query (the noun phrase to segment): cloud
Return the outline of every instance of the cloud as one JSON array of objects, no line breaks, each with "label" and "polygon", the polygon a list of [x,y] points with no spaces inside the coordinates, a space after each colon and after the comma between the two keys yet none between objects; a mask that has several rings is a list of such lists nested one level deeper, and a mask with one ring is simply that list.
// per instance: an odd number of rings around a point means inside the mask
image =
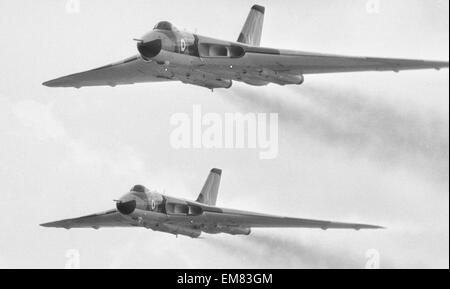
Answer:
[{"label": "cloud", "polygon": [[302,86],[301,88],[283,89],[284,95],[262,93],[247,87],[235,87],[231,94],[226,93],[224,97],[244,109],[278,112],[281,125],[285,124],[288,129],[289,134],[301,137],[308,136],[324,145],[343,150],[350,157],[358,156],[367,157],[384,165],[400,165],[447,183],[449,174],[449,130],[448,119],[441,115],[432,112],[413,109],[408,111],[385,102],[381,98],[360,91],[333,87]]},{"label": "cloud", "polygon": [[0,258],[0,269],[4,269],[8,268],[7,262],[5,260],[1,255]]},{"label": "cloud", "polygon": [[244,266],[263,268],[316,268],[320,269],[325,268],[364,268],[366,260],[364,255],[358,257],[345,250],[336,251],[336,247],[330,248],[324,248],[319,245],[306,244],[301,241],[287,237],[275,235],[270,235],[260,232],[254,232],[250,236],[243,238],[236,237],[231,242],[221,237],[210,239],[206,239],[208,245],[215,247],[226,252],[228,256],[232,256],[239,259]]},{"label": "cloud", "polygon": [[132,147],[122,144],[113,148],[98,148],[94,147],[88,142],[74,137],[65,129],[64,125],[57,117],[54,112],[51,104],[44,104],[34,101],[27,100],[16,103],[12,105],[12,110],[16,118],[27,130],[34,137],[41,141],[46,141],[53,142],[66,147],[70,152],[69,157],[71,161],[77,164],[82,165],[100,167],[98,166],[106,167],[114,173],[120,175],[132,175],[142,179],[146,177],[146,166],[142,159],[135,151]]},{"label": "cloud", "polygon": [[111,250],[110,254],[112,255],[112,260],[108,267],[110,269],[118,269],[122,267],[127,260],[128,257],[136,250],[138,238],[136,236],[131,239],[125,244],[121,244],[121,245]]},{"label": "cloud", "polygon": [[34,136],[41,140],[47,140],[56,141],[69,137],[62,124],[57,120],[53,114],[51,105],[42,104],[35,101],[23,101],[13,105],[12,108],[14,114],[18,120],[34,134]]}]

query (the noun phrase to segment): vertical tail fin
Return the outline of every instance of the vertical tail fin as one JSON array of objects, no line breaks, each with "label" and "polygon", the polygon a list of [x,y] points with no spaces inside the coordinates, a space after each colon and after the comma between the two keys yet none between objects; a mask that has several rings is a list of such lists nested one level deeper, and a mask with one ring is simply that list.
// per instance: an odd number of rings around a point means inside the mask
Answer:
[{"label": "vertical tail fin", "polygon": [[222,171],[219,169],[212,169],[205,183],[197,200],[197,202],[207,204],[205,205],[215,206],[216,204],[218,193],[221,177]]},{"label": "vertical tail fin", "polygon": [[254,46],[260,46],[261,39],[263,27],[265,8],[258,5],[254,5],[251,10],[245,23],[241,33],[237,41],[246,44]]}]

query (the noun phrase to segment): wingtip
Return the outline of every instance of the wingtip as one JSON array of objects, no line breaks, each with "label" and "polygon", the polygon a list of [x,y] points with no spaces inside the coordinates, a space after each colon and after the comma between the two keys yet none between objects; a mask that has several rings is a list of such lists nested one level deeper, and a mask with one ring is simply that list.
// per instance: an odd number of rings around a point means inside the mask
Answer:
[{"label": "wingtip", "polygon": [[358,230],[365,229],[380,230],[386,230],[387,228],[382,226],[370,225],[367,225],[363,226],[357,229]]},{"label": "wingtip", "polygon": [[438,69],[444,68],[442,69],[448,69],[449,67],[449,62],[447,61],[448,62],[444,62],[441,68]]},{"label": "wingtip", "polygon": [[66,224],[62,221],[58,221],[56,222],[52,222],[40,224],[39,226],[47,228],[66,228],[65,226]]},{"label": "wingtip", "polygon": [[260,12],[264,14],[265,12],[265,7],[260,5],[255,4],[252,8],[252,10],[255,10]]},{"label": "wingtip", "polygon": [[59,79],[52,79],[54,80],[50,80],[42,83],[43,86],[50,87],[58,87],[58,84],[60,84],[59,81]]},{"label": "wingtip", "polygon": [[42,85],[47,87],[51,87],[51,81],[45,81],[47,82],[43,82]]},{"label": "wingtip", "polygon": [[56,87],[70,87],[79,88],[82,86],[75,82],[74,82],[72,78],[69,76],[65,76],[67,77],[63,77],[50,80],[42,83],[43,86],[55,88]]}]

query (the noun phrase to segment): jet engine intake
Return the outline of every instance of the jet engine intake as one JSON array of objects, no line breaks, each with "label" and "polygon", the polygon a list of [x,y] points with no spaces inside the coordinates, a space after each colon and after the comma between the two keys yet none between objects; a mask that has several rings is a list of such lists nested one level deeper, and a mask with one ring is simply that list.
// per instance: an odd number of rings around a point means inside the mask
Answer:
[{"label": "jet engine intake", "polygon": [[129,215],[133,213],[136,210],[137,204],[135,200],[131,200],[126,202],[120,202],[122,201],[117,202],[116,207],[119,212],[124,215]]},{"label": "jet engine intake", "polygon": [[244,48],[240,46],[232,45],[219,44],[219,43],[215,44],[211,43],[200,43],[199,46],[199,56],[207,58],[207,57],[218,58],[239,58],[243,57],[246,53]]}]

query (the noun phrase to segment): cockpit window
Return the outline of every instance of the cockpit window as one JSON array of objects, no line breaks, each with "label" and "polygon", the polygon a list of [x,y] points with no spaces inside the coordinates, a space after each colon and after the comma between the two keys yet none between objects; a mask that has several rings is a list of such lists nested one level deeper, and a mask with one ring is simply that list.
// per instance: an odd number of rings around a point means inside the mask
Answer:
[{"label": "cockpit window", "polygon": [[148,190],[143,186],[141,185],[137,185],[135,186],[130,190],[133,192],[144,193]]},{"label": "cockpit window", "polygon": [[175,28],[171,23],[166,21],[161,21],[163,22],[159,22],[154,28],[156,30],[162,30],[171,31],[175,30]]}]

